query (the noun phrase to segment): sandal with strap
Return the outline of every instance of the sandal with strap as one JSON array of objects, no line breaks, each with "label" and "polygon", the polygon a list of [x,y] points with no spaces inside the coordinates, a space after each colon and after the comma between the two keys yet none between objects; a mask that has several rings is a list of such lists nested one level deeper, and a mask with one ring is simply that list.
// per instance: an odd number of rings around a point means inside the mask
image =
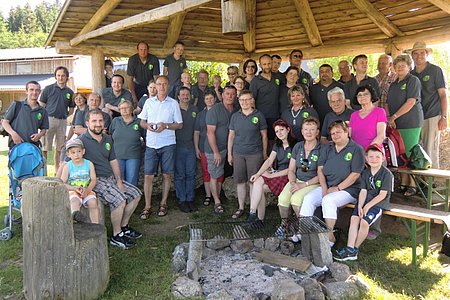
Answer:
[{"label": "sandal with strap", "polygon": [[212,200],[212,198],[210,197],[205,197],[204,202],[203,200],[203,205],[205,206],[209,206]]},{"label": "sandal with strap", "polygon": [[150,217],[151,213],[151,208],[144,208],[141,213],[140,215],[140,219],[142,220],[146,220]]},{"label": "sandal with strap", "polygon": [[161,217],[163,217],[167,215],[167,211],[168,207],[165,203],[165,205],[160,205],[158,212],[158,216]]},{"label": "sandal with strap", "polygon": [[224,213],[224,209],[222,205],[223,204],[217,203],[219,204],[215,204],[214,207],[214,212],[217,214],[222,214]]},{"label": "sandal with strap", "polygon": [[404,196],[409,197],[417,194],[417,188],[412,186],[408,186],[410,187],[407,187],[405,193],[404,191]]},{"label": "sandal with strap", "polygon": [[243,209],[238,209],[232,216],[231,215],[232,219],[237,219],[241,217],[244,213],[244,210]]}]

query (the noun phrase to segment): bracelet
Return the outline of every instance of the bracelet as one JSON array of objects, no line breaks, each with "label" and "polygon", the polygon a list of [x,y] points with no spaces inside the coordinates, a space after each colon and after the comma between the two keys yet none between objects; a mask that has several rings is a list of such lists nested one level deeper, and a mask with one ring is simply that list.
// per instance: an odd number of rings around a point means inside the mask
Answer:
[{"label": "bracelet", "polygon": [[447,120],[447,115],[441,115],[441,119]]},{"label": "bracelet", "polygon": [[393,117],[396,119],[398,118],[398,115],[394,113],[392,116]]}]

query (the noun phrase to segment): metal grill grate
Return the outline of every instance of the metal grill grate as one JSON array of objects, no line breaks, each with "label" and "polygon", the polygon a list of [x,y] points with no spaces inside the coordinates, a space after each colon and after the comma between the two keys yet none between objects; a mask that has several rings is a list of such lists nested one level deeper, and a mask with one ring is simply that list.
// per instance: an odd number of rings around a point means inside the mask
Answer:
[{"label": "metal grill grate", "polygon": [[258,221],[254,222],[240,221],[212,222],[206,222],[190,223],[189,228],[190,240],[197,241],[205,241],[215,239],[242,240],[251,239],[266,238],[274,236],[277,229],[281,226],[285,227],[288,238],[294,234],[307,234],[328,232],[329,230],[324,222],[315,216],[309,217],[294,217],[286,219],[272,219],[265,220],[264,222]]}]

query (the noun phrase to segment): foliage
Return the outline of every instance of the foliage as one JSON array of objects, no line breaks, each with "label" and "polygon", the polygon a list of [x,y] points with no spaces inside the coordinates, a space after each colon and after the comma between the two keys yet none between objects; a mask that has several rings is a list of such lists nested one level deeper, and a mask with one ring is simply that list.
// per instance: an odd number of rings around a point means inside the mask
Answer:
[{"label": "foliage", "polygon": [[222,81],[222,85],[223,87],[228,80],[227,73],[226,75],[228,64],[216,62],[194,61],[189,61],[187,62],[188,68],[188,72],[191,74],[192,82],[196,82],[196,74],[202,69],[206,70],[209,74],[209,85],[212,85],[212,76],[217,75],[221,76]]},{"label": "foliage", "polygon": [[0,17],[0,49],[5,49],[37,47],[43,47],[48,34],[51,30],[56,19],[60,8],[58,2],[60,2],[55,0],[53,3],[45,2],[44,1],[36,6],[34,10],[32,10],[30,5],[12,7],[7,18]]}]

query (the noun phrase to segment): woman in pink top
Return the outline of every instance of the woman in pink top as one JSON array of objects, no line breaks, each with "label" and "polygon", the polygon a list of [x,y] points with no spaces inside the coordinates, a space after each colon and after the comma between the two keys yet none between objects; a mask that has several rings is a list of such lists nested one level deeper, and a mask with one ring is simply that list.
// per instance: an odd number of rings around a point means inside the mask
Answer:
[{"label": "woman in pink top", "polygon": [[361,106],[361,109],[352,113],[349,122],[349,133],[353,141],[361,145],[365,149],[372,144],[376,144],[381,145],[385,139],[385,135],[387,122],[387,118],[385,110],[374,105],[375,99],[375,93],[373,89],[370,85],[366,85],[359,87],[356,91],[356,99]]}]

